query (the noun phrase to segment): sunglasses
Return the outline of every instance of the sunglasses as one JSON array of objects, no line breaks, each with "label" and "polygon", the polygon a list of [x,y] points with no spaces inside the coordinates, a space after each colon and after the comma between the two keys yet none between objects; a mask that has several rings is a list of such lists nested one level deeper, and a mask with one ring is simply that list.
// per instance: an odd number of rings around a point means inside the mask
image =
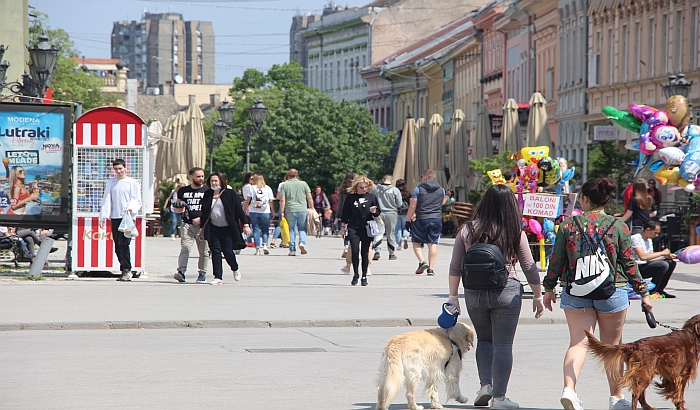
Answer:
[{"label": "sunglasses", "polygon": [[367,185],[362,185],[358,187],[361,189],[367,189],[370,187]]},{"label": "sunglasses", "polygon": [[21,173],[26,173],[26,171],[22,169],[23,170],[19,170],[16,172]]}]

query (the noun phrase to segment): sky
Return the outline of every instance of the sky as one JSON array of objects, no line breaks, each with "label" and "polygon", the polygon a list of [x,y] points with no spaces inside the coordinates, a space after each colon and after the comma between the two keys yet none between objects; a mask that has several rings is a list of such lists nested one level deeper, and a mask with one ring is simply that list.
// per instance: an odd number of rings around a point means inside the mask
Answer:
[{"label": "sky", "polygon": [[[143,12],[182,12],[184,20],[212,21],[216,40],[215,48],[216,84],[231,84],[235,77],[240,77],[246,68],[256,68],[264,72],[274,64],[286,63],[289,58],[289,31],[293,15],[310,13],[319,14],[328,0],[214,0],[210,1],[198,0],[177,1],[159,0],[29,0],[29,5],[49,16],[48,24],[52,29],[61,28],[68,32],[76,47],[85,58],[111,58],[110,37],[114,21],[140,20]],[[367,4],[371,0],[345,0],[335,2],[341,6],[358,7]]]}]

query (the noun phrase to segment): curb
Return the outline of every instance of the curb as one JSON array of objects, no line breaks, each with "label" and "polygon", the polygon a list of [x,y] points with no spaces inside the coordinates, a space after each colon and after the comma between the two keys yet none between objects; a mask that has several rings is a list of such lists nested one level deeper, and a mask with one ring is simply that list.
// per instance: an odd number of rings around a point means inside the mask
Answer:
[{"label": "curb", "polygon": [[[297,320],[275,321],[237,320],[205,320],[183,321],[116,321],[94,322],[60,322],[14,323],[0,324],[0,332],[7,331],[38,330],[80,330],[169,329],[196,328],[220,329],[247,328],[302,328],[325,327],[431,327],[436,326],[436,318],[407,318],[403,319],[357,319],[335,320]],[[537,319],[533,318],[521,318],[518,325],[540,325],[547,324],[560,325],[568,323],[564,318]],[[646,320],[628,319],[625,324],[646,324]],[[666,322],[670,324],[683,324],[685,319]],[[462,321],[471,324],[467,319]]]}]

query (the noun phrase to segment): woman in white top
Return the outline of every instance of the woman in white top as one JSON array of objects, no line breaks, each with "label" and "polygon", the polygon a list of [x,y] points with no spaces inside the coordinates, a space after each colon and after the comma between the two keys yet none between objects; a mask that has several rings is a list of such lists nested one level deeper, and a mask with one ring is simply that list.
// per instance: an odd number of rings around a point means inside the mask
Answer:
[{"label": "woman in white top", "polygon": [[261,236],[262,231],[262,243],[264,256],[269,254],[268,245],[270,220],[274,218],[274,212],[271,201],[275,199],[271,188],[265,182],[264,177],[260,174],[253,174],[252,183],[250,190],[250,196],[247,197],[244,204],[244,208],[247,212],[252,225],[254,241],[256,249],[254,255],[260,255]]}]

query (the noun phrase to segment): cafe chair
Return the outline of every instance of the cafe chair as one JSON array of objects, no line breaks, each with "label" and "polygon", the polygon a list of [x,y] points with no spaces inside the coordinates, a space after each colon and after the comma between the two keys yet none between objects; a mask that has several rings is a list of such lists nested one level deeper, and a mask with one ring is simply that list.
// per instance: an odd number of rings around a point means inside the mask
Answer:
[{"label": "cafe chair", "polygon": [[673,252],[687,245],[687,241],[686,236],[682,231],[681,226],[681,221],[679,217],[667,217],[667,227],[665,235],[663,239],[665,246]]}]

